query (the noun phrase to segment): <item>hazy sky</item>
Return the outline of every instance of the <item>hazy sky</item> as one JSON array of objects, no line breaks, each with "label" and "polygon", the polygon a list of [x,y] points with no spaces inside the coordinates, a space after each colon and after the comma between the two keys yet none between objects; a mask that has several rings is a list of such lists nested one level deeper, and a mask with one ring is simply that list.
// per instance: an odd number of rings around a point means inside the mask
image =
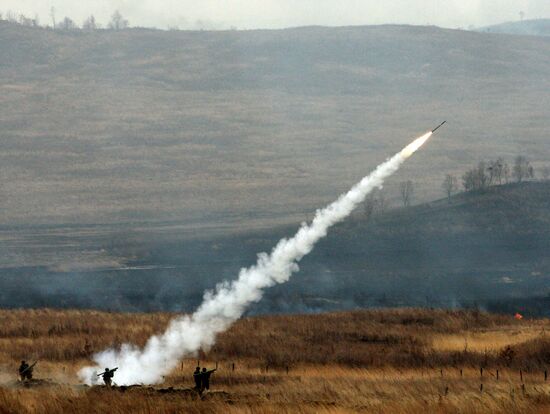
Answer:
[{"label": "hazy sky", "polygon": [[505,21],[518,20],[520,11],[524,11],[526,19],[550,18],[550,0],[342,0],[0,0],[0,12],[22,13],[30,17],[37,14],[42,24],[51,24],[50,9],[54,6],[57,21],[67,15],[80,24],[88,15],[93,14],[100,23],[105,24],[114,10],[118,9],[130,22],[131,26],[197,28],[223,28],[236,27],[240,29],[263,28],[275,28],[308,25],[352,25],[389,23],[430,24],[451,28],[488,25]]}]

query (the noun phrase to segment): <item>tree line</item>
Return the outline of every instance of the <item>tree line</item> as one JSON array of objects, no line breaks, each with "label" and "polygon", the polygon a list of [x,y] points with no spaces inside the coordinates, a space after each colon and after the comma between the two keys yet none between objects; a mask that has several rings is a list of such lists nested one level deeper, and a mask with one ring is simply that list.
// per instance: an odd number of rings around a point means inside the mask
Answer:
[{"label": "tree line", "polygon": [[[461,178],[464,192],[482,190],[492,186],[506,184],[513,182],[521,183],[523,181],[535,179],[536,176],[534,168],[526,157],[520,155],[515,158],[512,167],[504,160],[500,158],[488,161],[481,161],[474,167],[466,171]],[[447,174],[444,179],[442,184],[442,188],[449,200],[453,194],[458,191],[459,187],[457,178],[451,174]],[[544,167],[542,170],[542,176],[544,180],[550,179],[550,167]]]},{"label": "tree line", "polygon": [[[488,161],[482,161],[464,173],[461,178],[461,183],[457,177],[451,174],[446,174],[441,185],[442,190],[450,203],[452,195],[460,191],[461,187],[466,192],[486,189],[491,186],[506,184],[513,182],[521,183],[523,181],[535,179],[536,175],[535,170],[528,159],[524,156],[517,156],[514,160],[512,167],[502,158]],[[371,193],[365,201],[363,213],[368,220],[375,214],[384,212],[389,205],[382,191],[376,190]],[[415,185],[410,179],[399,183],[399,197],[403,207],[409,207],[413,200]],[[550,167],[541,168],[541,176],[544,181],[550,180]]]},{"label": "tree line", "polygon": [[[534,168],[526,157],[520,155],[515,158],[511,168],[505,160],[501,158],[494,160],[480,162],[475,166],[468,170],[462,175],[461,180],[462,187],[465,192],[472,191],[482,190],[492,186],[506,184],[513,182],[521,183],[523,181],[535,179],[536,176]],[[451,174],[447,174],[444,179],[441,186],[449,201],[454,193],[458,192],[460,188],[458,178]],[[545,181],[550,179],[550,167],[544,167],[542,170],[542,177]]]},{"label": "tree line", "polygon": [[84,20],[80,26],[73,20],[66,16],[60,20],[57,20],[55,8],[53,6],[50,10],[51,25],[47,24],[41,26],[38,14],[33,18],[29,18],[23,14],[19,14],[9,11],[4,14],[0,11],[0,22],[2,20],[28,27],[35,27],[52,28],[55,30],[69,31],[78,30],[91,31],[103,29],[112,30],[121,30],[129,28],[129,21],[123,17],[121,13],[117,10],[112,14],[108,23],[103,27],[92,14]]}]

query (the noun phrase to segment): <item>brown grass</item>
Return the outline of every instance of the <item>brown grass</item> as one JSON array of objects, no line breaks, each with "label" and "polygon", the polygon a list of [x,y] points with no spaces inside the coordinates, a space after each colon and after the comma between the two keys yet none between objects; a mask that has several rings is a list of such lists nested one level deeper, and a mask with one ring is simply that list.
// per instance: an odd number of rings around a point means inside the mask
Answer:
[{"label": "brown grass", "polygon": [[[125,314],[88,311],[58,311],[46,310],[0,311],[0,383],[0,413],[101,412],[108,411],[113,413],[210,412],[312,413],[369,412],[385,413],[450,412],[479,413],[547,412],[550,408],[550,385],[544,381],[543,371],[550,362],[550,341],[544,332],[550,325],[548,320],[515,320],[511,317],[471,311],[401,310],[363,311],[315,315],[272,316],[243,319],[220,337],[215,347],[201,356],[203,365],[212,366],[219,361],[219,370],[213,377],[213,392],[204,400],[182,392],[162,394],[153,389],[142,388],[123,391],[78,386],[76,371],[89,361],[85,346],[88,341],[93,351],[129,341],[142,345],[151,334],[163,330],[172,314]],[[52,378],[53,385],[25,389],[16,382],[17,363],[21,358],[40,359],[36,372],[37,378]],[[191,373],[196,361],[190,358],[166,377],[161,387],[187,388],[192,386]],[[481,378],[479,367],[485,368]],[[523,389],[519,373],[522,369]]]}]

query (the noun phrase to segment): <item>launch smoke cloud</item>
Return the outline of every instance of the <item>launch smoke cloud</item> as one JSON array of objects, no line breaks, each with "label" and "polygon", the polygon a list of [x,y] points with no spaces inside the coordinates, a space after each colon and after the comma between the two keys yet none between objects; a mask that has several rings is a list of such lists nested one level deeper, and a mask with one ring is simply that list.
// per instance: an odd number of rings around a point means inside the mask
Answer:
[{"label": "launch smoke cloud", "polygon": [[199,349],[207,350],[213,345],[218,334],[228,329],[230,325],[240,318],[249,305],[260,300],[266,288],[288,281],[291,275],[299,270],[298,262],[312,250],[317,241],[326,236],[328,229],[348,216],[365,198],[373,189],[381,187],[385,179],[397,171],[401,164],[425,143],[433,133],[429,132],[415,140],[398,153],[378,166],[374,171],[329,205],[317,211],[313,221],[309,224],[304,223],[293,237],[280,240],[270,254],[260,252],[256,265],[241,270],[236,280],[219,284],[214,291],[206,292],[202,303],[192,315],[182,316],[172,320],[163,334],[151,337],[142,349],[131,344],[124,344],[118,349],[108,349],[93,356],[97,366],[83,368],[78,374],[82,381],[89,384],[94,383],[97,373],[107,367],[118,367],[115,382],[120,385],[143,384],[152,384],[161,382],[164,375],[174,369],[182,357],[195,355]]}]

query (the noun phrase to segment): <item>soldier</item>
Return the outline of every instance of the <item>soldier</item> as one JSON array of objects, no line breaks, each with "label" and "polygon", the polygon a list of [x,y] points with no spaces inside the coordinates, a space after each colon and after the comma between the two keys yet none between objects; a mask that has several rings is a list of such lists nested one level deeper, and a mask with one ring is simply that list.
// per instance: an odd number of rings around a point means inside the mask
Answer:
[{"label": "soldier", "polygon": [[33,374],[33,369],[34,367],[37,363],[37,361],[30,365],[28,365],[25,361],[21,361],[21,364],[19,368],[19,372],[21,379],[21,381],[28,380],[28,381],[32,380]]},{"label": "soldier", "polygon": [[200,377],[201,375],[201,386],[202,384],[201,390],[205,390],[203,389],[209,390],[209,383],[211,374],[216,371],[216,369],[208,370],[205,368],[203,368]]},{"label": "soldier", "polygon": [[[24,360],[22,361],[18,371],[20,376],[21,381],[23,381],[26,379],[27,371],[29,370],[29,366]],[[32,375],[31,373],[31,377],[32,379]]]},{"label": "soldier", "polygon": [[193,374],[193,376],[195,384],[195,388],[198,392],[202,392],[201,374],[200,370],[200,366],[197,366]]},{"label": "soldier", "polygon": [[105,368],[105,371],[98,376],[102,376],[104,382],[107,387],[111,387],[112,381],[112,379],[117,368],[113,369],[114,370],[109,370],[109,368]]}]

